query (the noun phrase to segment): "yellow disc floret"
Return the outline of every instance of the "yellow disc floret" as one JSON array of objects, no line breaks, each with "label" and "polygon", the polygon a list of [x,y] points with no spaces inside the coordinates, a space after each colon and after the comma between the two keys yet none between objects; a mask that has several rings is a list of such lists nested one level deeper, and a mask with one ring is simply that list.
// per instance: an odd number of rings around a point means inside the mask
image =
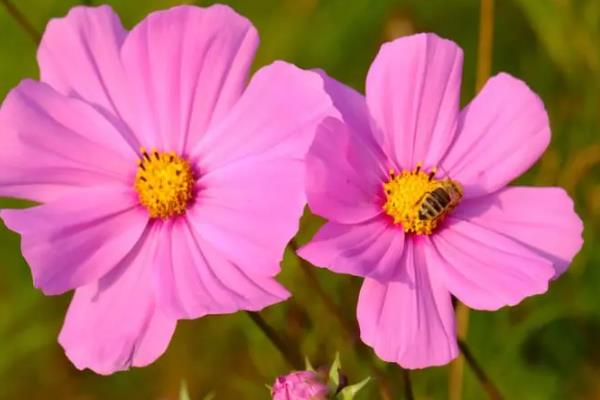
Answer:
[{"label": "yellow disc floret", "polygon": [[400,224],[406,233],[423,234],[427,235],[431,234],[448,213],[454,209],[462,197],[462,188],[458,182],[448,179],[438,180],[433,178],[436,172],[435,167],[428,173],[424,172],[419,164],[414,170],[404,170],[398,174],[391,169],[389,181],[383,184],[386,200],[383,209],[393,220],[394,224]]},{"label": "yellow disc floret", "polygon": [[159,152],[152,150],[150,154],[142,147],[141,152],[142,157],[138,164],[138,168],[135,180],[135,188],[138,194],[140,203],[146,207],[151,218],[160,218],[164,219],[184,214],[193,196],[194,177],[193,172],[188,162],[173,152]]}]

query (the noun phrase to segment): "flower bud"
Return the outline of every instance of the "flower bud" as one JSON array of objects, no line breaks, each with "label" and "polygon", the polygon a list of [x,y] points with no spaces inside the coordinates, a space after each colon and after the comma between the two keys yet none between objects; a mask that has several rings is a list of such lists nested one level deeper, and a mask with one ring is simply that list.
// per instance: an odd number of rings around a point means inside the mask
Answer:
[{"label": "flower bud", "polygon": [[326,400],[328,395],[329,390],[327,386],[320,381],[316,373],[311,371],[297,371],[277,378],[272,388],[271,392],[273,400]]}]

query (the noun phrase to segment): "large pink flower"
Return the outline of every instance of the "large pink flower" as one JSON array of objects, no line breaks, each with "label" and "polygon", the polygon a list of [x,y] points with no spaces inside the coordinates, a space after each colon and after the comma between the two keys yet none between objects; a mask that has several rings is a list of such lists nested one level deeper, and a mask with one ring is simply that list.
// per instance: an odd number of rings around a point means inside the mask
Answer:
[{"label": "large pink flower", "polygon": [[315,128],[331,105],[320,76],[279,61],[260,70],[247,85],[248,71],[258,43],[257,33],[249,21],[223,5],[206,8],[183,6],[151,14],[128,33],[112,10],[107,6],[96,8],[75,7],[65,18],[50,21],[38,51],[42,82],[25,80],[7,96],[0,113],[0,195],[34,200],[42,204],[25,210],[3,210],[1,216],[8,227],[22,235],[22,252],[30,265],[35,285],[50,295],[76,289],[59,338],[73,364],[104,374],[150,363],[163,353],[171,338],[177,320],[240,310],[257,310],[287,298],[290,294],[274,280],[287,242],[294,235],[305,203],[303,158],[314,137]]},{"label": "large pink flower", "polygon": [[457,348],[451,294],[472,308],[483,310],[493,310],[520,302],[525,297],[546,292],[549,281],[563,272],[582,245],[582,223],[573,210],[573,202],[561,188],[505,187],[509,182],[528,169],[541,155],[551,139],[548,118],[542,102],[524,83],[506,74],[500,74],[490,79],[477,97],[463,110],[459,109],[463,51],[455,44],[431,34],[418,34],[383,45],[371,67],[366,81],[366,98],[333,81],[328,83],[330,93],[344,116],[343,120],[330,119],[317,134],[308,156],[307,194],[309,205],[314,212],[329,220],[299,254],[317,266],[327,267],[333,271],[365,277],[357,309],[362,339],[383,359],[412,369],[447,363],[457,355]]}]

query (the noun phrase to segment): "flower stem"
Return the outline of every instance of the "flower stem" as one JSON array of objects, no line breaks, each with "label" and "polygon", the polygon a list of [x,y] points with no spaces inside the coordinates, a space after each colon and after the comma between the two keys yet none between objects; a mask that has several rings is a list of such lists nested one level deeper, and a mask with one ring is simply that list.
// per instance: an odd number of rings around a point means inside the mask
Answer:
[{"label": "flower stem", "polygon": [[408,400],[414,400],[414,395],[413,395],[411,379],[409,370],[403,368],[402,372],[404,384],[405,399]]},{"label": "flower stem", "polygon": [[258,312],[245,311],[246,313],[278,350],[291,367],[297,370],[304,370],[304,363],[302,358],[296,347],[286,346],[286,343],[268,323],[263,318]]},{"label": "flower stem", "polygon": [[[354,346],[358,338],[355,325],[344,317],[339,307],[331,298],[321,285],[313,270],[315,267],[305,260],[297,256],[296,251],[299,247],[294,238],[290,243],[290,247],[297,259],[309,283],[316,294],[321,300],[327,309],[338,322],[343,329],[346,338],[357,351],[361,357],[367,358],[365,352],[365,347],[361,346]],[[384,375],[377,366],[370,362],[367,365],[372,375],[379,386],[380,398],[383,400],[392,400],[393,398],[391,389]],[[410,387],[410,377],[408,382]]]},{"label": "flower stem", "polygon": [[484,389],[487,393],[490,399],[495,400],[501,400],[502,396],[496,386],[492,383],[487,375],[483,369],[478,363],[473,356],[470,350],[465,342],[459,339],[458,342],[459,347],[465,359],[477,377]]},{"label": "flower stem", "polygon": [[[464,363],[465,361],[463,356],[459,355],[450,365],[449,376],[449,400],[461,400],[462,394]],[[457,302],[456,309],[456,317],[457,335],[459,340],[466,340],[469,322],[469,308],[460,302]]]},{"label": "flower stem", "polygon": [[492,49],[494,26],[494,0],[481,0],[480,19],[480,23],[478,49],[478,54],[476,80],[476,91],[479,91],[484,85],[491,73],[492,53]]},{"label": "flower stem", "polygon": [[[310,284],[317,295],[321,300],[327,309],[329,311],[342,327],[347,339],[353,342],[357,340],[358,338],[354,324],[347,319],[343,317],[341,311],[336,303],[331,298],[323,288],[313,270],[314,267],[307,262],[307,261],[297,257],[300,263],[301,268]],[[292,243],[291,247],[295,250],[296,246]]]},{"label": "flower stem", "polygon": [[[494,0],[481,0],[479,34],[476,79],[475,85],[477,93],[484,86],[491,72],[493,35],[494,27]],[[449,377],[449,400],[461,400],[462,396],[464,365],[465,359],[460,355],[450,366]],[[456,308],[457,334],[458,338],[463,344],[467,337],[469,322],[469,308],[459,302]]]},{"label": "flower stem", "polygon": [[39,43],[41,39],[41,35],[33,25],[27,18],[24,14],[20,12],[16,6],[9,0],[0,0],[0,4],[2,4],[8,13],[28,35],[34,42],[35,44]]}]

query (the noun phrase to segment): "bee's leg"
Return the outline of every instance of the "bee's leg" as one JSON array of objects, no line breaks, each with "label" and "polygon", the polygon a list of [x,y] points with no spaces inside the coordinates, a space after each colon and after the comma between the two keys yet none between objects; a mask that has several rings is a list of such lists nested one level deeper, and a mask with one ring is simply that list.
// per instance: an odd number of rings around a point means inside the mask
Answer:
[{"label": "bee's leg", "polygon": [[428,175],[429,181],[431,181],[435,175],[437,171],[437,168],[435,167],[433,167]]},{"label": "bee's leg", "polygon": [[419,173],[420,169],[421,171],[422,163],[421,164],[420,162],[416,164],[416,169],[415,167],[414,173]]}]

